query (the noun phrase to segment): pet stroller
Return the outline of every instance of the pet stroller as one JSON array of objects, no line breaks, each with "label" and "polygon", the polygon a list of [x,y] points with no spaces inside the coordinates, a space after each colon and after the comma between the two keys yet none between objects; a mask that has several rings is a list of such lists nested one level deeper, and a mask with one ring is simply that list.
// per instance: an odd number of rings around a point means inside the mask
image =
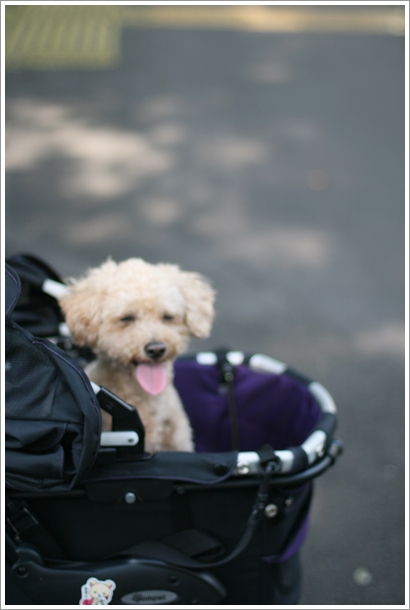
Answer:
[{"label": "pet stroller", "polygon": [[[48,265],[32,256],[15,256],[6,262],[6,590],[6,603],[16,605],[170,605],[272,605],[297,604],[301,588],[299,550],[307,533],[314,478],[327,470],[341,453],[341,443],[333,437],[337,412],[332,398],[322,385],[304,378],[280,362],[267,356],[223,349],[180,358],[175,362],[175,382],[194,429],[196,453],[162,452],[150,456],[144,452],[144,430],[137,412],[108,391],[89,382],[80,366],[92,356],[72,346],[55,298],[62,281]],[[100,406],[113,416],[113,432],[101,433]]]}]

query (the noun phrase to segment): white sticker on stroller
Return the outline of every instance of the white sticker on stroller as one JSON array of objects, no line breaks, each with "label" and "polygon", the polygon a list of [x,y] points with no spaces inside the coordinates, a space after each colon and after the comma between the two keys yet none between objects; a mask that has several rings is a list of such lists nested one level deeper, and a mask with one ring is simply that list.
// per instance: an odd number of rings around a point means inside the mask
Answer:
[{"label": "white sticker on stroller", "polygon": [[109,579],[102,581],[94,577],[90,577],[87,581],[81,588],[81,598],[78,605],[107,605],[111,602],[114,590],[116,587],[116,583]]},{"label": "white sticker on stroller", "polygon": [[122,597],[121,600],[124,604],[136,605],[145,604],[149,605],[160,604],[168,604],[173,602],[178,599],[178,595],[172,591],[160,590],[147,590],[143,591],[139,591],[128,594]]}]

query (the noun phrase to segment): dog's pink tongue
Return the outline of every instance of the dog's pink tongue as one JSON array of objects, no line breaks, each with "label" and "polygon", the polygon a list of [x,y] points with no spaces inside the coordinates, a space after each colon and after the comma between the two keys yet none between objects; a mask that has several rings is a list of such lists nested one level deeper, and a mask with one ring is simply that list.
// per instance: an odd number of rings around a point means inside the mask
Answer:
[{"label": "dog's pink tongue", "polygon": [[166,367],[161,363],[152,364],[146,363],[141,363],[136,368],[136,379],[144,390],[151,395],[156,395],[161,393],[166,388],[167,380]]}]

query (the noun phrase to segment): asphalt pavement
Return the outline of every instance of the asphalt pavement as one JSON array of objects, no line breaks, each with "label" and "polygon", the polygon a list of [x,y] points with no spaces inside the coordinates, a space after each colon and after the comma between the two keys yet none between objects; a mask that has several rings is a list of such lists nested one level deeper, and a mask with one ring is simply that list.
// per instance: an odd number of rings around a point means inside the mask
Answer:
[{"label": "asphalt pavement", "polygon": [[[191,345],[193,350],[225,346],[272,355],[327,386],[339,408],[339,435],[346,449],[335,467],[317,481],[309,535],[302,552],[304,577],[301,605],[398,605],[405,604],[405,280],[404,37],[400,28],[400,14],[386,12],[377,29],[366,28],[358,12],[348,26],[311,25],[312,7],[306,21],[272,19],[270,27],[257,26],[260,13],[242,22],[214,13],[210,21],[190,20],[181,13],[155,21],[155,17],[109,15],[101,11],[80,17],[43,14],[40,20],[17,13],[9,15],[9,58],[6,74],[6,183],[5,188],[6,256],[21,252],[33,253],[50,262],[63,276],[76,276],[111,256],[117,261],[136,255],[153,262],[172,262],[207,275],[217,290],[217,315],[211,338]],[[70,43],[66,29],[52,26],[72,19]],[[85,26],[94,43],[86,45]]]}]

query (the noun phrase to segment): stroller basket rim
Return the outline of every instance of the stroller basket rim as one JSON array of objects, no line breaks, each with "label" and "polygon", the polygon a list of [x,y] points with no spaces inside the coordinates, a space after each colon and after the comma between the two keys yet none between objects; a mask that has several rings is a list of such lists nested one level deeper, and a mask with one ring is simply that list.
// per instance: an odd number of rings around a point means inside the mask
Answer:
[{"label": "stroller basket rim", "polygon": [[[273,460],[277,463],[276,475],[291,475],[308,471],[307,476],[302,478],[308,480],[318,475],[332,465],[341,449],[336,450],[334,445],[333,452],[329,452],[337,422],[337,409],[333,398],[326,388],[319,382],[311,380],[295,371],[282,362],[271,357],[258,353],[248,355],[241,351],[226,351],[226,358],[232,366],[247,365],[253,370],[258,372],[281,375],[285,374],[294,378],[305,386],[317,403],[322,413],[321,418],[315,428],[300,446],[279,450],[272,450],[268,459]],[[231,475],[237,477],[251,475],[261,475],[264,470],[264,462],[257,451],[238,451],[237,456],[236,467]],[[102,446],[120,446],[126,444],[133,446],[138,443],[138,433],[125,432],[108,432],[102,433]],[[199,352],[195,354],[189,354],[179,357],[179,361],[193,360],[204,366],[215,366],[218,361],[218,355],[214,352]],[[92,388],[97,396],[106,389],[92,382]],[[280,477],[285,484],[285,479]]]}]

